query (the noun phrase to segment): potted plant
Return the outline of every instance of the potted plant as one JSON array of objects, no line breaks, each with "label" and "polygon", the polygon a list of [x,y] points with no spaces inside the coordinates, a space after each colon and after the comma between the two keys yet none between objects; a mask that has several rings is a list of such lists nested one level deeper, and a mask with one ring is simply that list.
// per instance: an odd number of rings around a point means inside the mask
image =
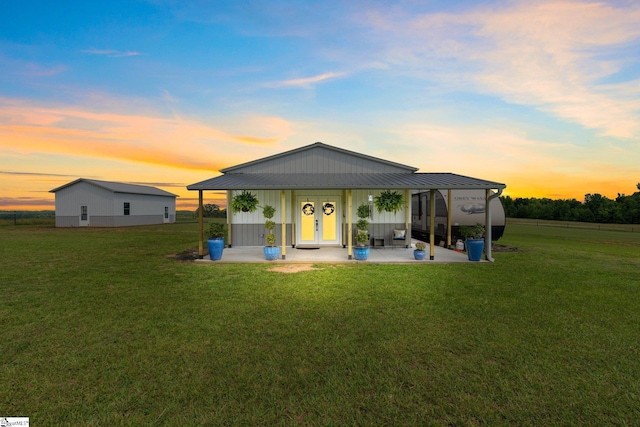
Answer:
[{"label": "potted plant", "polygon": [[384,211],[389,212],[393,212],[394,214],[402,208],[404,204],[404,198],[402,193],[397,191],[385,190],[378,196],[374,197],[374,203],[379,213]]},{"label": "potted plant", "polygon": [[460,231],[465,239],[465,246],[467,251],[468,259],[471,261],[480,261],[484,247],[484,242],[485,226],[477,222],[474,226],[464,226],[460,227]]},{"label": "potted plant", "polygon": [[425,243],[421,242],[417,242],[415,246],[416,248],[414,251],[414,258],[417,260],[424,260],[426,256],[426,252],[425,250],[426,246]]},{"label": "potted plant", "polygon": [[207,243],[209,254],[211,260],[219,260],[221,259],[224,247],[225,246],[224,239],[226,235],[226,224],[217,221],[211,223],[209,230],[209,235]]},{"label": "potted plant", "polygon": [[247,190],[243,190],[242,192],[234,196],[231,203],[231,207],[233,212],[253,212],[257,209],[258,205],[258,200],[256,196]]},{"label": "potted plant", "polygon": [[265,239],[266,245],[264,248],[264,255],[267,260],[276,260],[280,255],[280,247],[275,245],[276,241],[276,236],[274,233],[275,223],[272,219],[276,211],[274,207],[269,205],[263,206],[263,215],[265,218],[265,226],[266,232]]},{"label": "potted plant", "polygon": [[367,260],[370,253],[368,227],[370,222],[365,218],[368,218],[370,214],[369,206],[365,204],[361,204],[356,211],[359,218],[360,218],[356,224],[356,228],[355,241],[356,245],[353,249],[354,253],[354,258],[357,260]]}]

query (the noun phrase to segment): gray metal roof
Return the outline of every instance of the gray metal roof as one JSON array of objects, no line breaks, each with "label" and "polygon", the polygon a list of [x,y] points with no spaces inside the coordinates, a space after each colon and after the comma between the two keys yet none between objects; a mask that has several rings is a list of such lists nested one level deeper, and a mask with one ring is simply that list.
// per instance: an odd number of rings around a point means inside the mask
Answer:
[{"label": "gray metal roof", "polygon": [[187,186],[187,190],[225,190],[326,189],[409,189],[413,190],[434,189],[495,189],[506,188],[505,184],[449,173],[417,173],[417,168],[369,156],[317,142],[310,145],[221,170],[223,175]]},{"label": "gray metal roof", "polygon": [[409,173],[416,172],[418,168],[413,167],[347,150],[317,142],[313,144],[263,158],[220,170],[223,173],[289,173],[293,174],[304,173]]},{"label": "gray metal roof", "polygon": [[246,174],[229,173],[187,186],[187,190],[232,190],[251,189],[255,190],[296,189],[408,189],[492,189],[506,188],[505,184],[449,173],[400,173],[338,174],[306,174],[302,173],[292,174],[266,174],[252,173]]},{"label": "gray metal roof", "polygon": [[132,184],[86,179],[80,178],[76,180],[51,190],[49,191],[53,193],[81,182],[85,182],[107,190],[116,193],[136,194],[172,197],[179,197],[176,195],[154,187]]}]

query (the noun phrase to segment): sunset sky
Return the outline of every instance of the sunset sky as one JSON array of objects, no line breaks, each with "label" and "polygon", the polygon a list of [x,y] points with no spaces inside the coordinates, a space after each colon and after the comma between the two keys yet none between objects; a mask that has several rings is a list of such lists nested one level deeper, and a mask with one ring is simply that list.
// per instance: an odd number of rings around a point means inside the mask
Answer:
[{"label": "sunset sky", "polygon": [[[633,194],[640,179],[640,1],[623,1],[331,1],[195,1],[167,0],[51,1],[3,0],[0,6],[0,210],[53,209],[54,195],[48,191],[80,177],[152,185],[179,195],[178,209],[194,209],[198,193],[186,191],[185,186],[218,175],[219,169],[318,142],[417,167],[422,172],[452,172],[508,184],[505,194],[515,197],[584,198],[585,193],[599,193],[615,199],[616,193]],[[205,202],[218,202],[216,194],[205,194]]]}]

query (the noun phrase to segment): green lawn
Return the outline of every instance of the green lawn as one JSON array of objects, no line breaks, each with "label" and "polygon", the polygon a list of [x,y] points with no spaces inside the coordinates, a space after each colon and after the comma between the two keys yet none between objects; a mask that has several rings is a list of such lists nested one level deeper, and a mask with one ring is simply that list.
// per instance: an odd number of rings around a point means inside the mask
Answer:
[{"label": "green lawn", "polygon": [[197,223],[118,229],[62,229],[0,225],[0,416],[28,416],[33,425],[602,425],[637,425],[640,413],[640,233],[510,225],[500,243],[519,251],[495,252],[496,263],[439,265],[317,265],[317,270],[288,274],[267,271],[270,265],[229,265],[180,262],[168,256],[197,245]]}]

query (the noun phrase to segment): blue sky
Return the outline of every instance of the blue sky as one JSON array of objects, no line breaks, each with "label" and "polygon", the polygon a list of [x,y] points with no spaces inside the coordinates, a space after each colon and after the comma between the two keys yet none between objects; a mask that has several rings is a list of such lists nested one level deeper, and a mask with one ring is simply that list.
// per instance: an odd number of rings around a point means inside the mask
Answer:
[{"label": "blue sky", "polygon": [[0,180],[0,209],[53,207],[53,197],[48,190],[79,177],[145,183],[179,194],[179,206],[193,205],[193,196],[184,186],[216,175],[219,169],[319,141],[431,171],[453,172],[506,183],[509,196],[582,199],[586,192],[608,195],[634,192],[640,176],[640,6],[637,2],[541,1],[500,1],[474,2],[406,1],[295,2],[161,1],[57,2],[4,0],[0,6]]}]

